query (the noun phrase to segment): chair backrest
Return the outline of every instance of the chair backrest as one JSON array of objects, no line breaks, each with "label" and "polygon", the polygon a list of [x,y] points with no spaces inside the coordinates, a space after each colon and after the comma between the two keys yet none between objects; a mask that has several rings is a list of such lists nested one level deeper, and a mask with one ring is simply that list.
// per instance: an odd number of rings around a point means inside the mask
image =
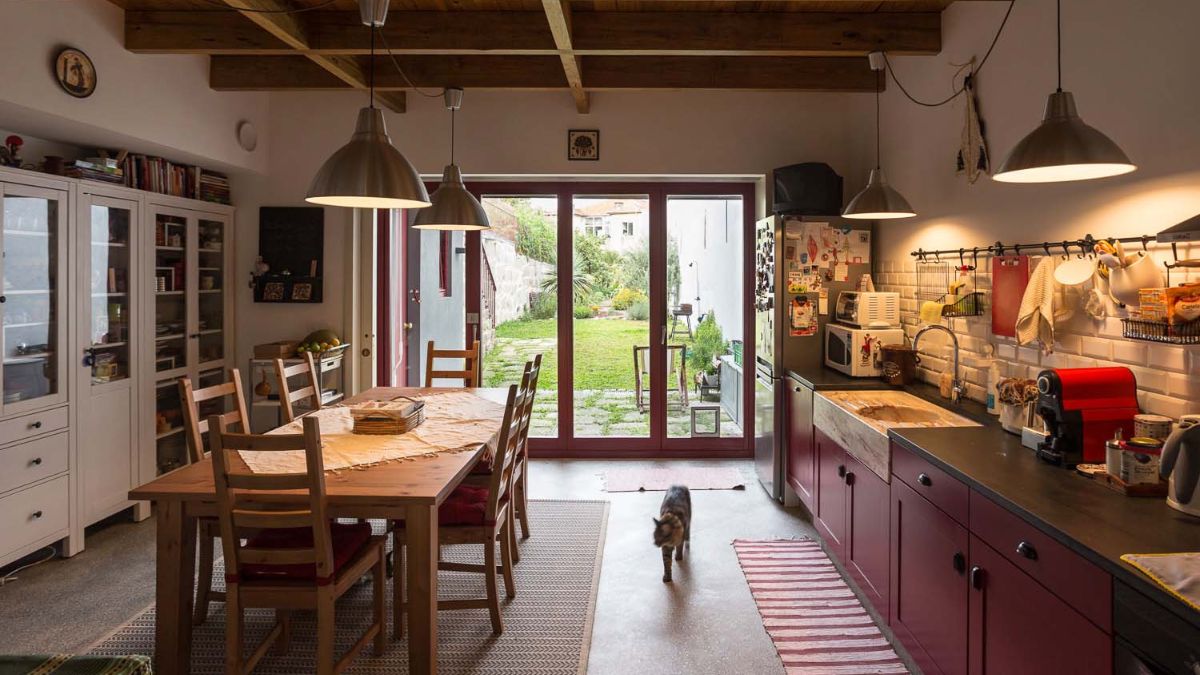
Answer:
[{"label": "chair backrest", "polygon": [[497,522],[497,515],[501,504],[505,502],[512,487],[513,476],[520,448],[520,435],[519,420],[530,392],[525,386],[527,380],[523,376],[521,385],[510,385],[503,420],[495,454],[493,459],[488,500],[485,514],[488,521]]},{"label": "chair backrest", "polygon": [[518,442],[518,462],[525,462],[528,457],[528,440],[534,403],[540,371],[542,358],[542,354],[537,354],[532,361],[526,363],[522,379],[522,388],[527,390],[524,408],[521,412],[518,422],[519,437]]},{"label": "chair backrest", "polygon": [[[316,581],[320,586],[333,580],[334,569],[330,527],[328,519],[319,420],[311,415],[303,419],[303,434],[260,435],[227,433],[226,416],[211,416],[209,420],[209,445],[211,451],[221,533],[227,571],[226,583],[238,583],[245,565],[316,565]],[[303,473],[252,473],[237,453],[243,450],[261,452],[304,451],[307,470]],[[247,533],[290,528],[312,528],[312,546],[293,548],[257,548],[242,542]],[[299,498],[283,501],[278,492],[299,491]]]},{"label": "chair backrest", "polygon": [[189,378],[183,376],[178,382],[184,420],[186,440],[190,462],[199,462],[206,452],[203,436],[209,430],[207,417],[209,413],[219,411],[201,410],[202,404],[229,396],[234,397],[234,410],[229,411],[227,423],[238,424],[243,432],[249,432],[249,419],[239,370],[235,368],[229,371],[229,381],[224,383],[195,390]]},{"label": "chair backrest", "polygon": [[[462,379],[465,387],[479,387],[479,367],[480,345],[478,340],[474,341],[470,349],[460,350],[437,350],[434,341],[430,340],[427,346],[426,372],[424,387],[433,387],[433,379]],[[463,366],[462,370],[435,370],[435,359],[463,359]]]},{"label": "chair backrest", "polygon": [[[295,411],[293,404],[307,398],[311,399],[309,404],[310,412],[321,409],[321,397],[320,372],[317,364],[311,352],[305,352],[303,360],[297,364],[286,366],[282,359],[275,359],[275,371],[280,391],[279,395],[283,421],[288,424],[296,418]],[[305,375],[305,385],[292,391],[289,384],[289,378]]]}]

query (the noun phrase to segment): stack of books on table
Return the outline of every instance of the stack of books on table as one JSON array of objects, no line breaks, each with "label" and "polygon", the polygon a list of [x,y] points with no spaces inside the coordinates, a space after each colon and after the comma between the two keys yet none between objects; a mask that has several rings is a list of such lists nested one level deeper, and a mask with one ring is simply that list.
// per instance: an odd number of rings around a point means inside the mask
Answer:
[{"label": "stack of books on table", "polygon": [[67,177],[81,178],[115,184],[126,184],[125,174],[118,162],[114,159],[94,158],[89,158],[85,160],[75,160],[67,164],[64,172]]}]

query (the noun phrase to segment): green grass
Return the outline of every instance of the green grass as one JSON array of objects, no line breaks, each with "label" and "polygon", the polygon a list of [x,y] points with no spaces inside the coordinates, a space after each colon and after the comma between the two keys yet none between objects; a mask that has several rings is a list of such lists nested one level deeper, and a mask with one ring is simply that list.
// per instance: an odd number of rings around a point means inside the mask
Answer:
[{"label": "green grass", "polygon": [[[649,321],[631,321],[620,319],[584,319],[574,321],[575,343],[574,364],[575,374],[574,389],[633,391],[634,387],[633,345],[649,345]],[[556,337],[557,319],[512,321],[499,325],[496,330],[496,337],[502,339],[540,339]],[[556,355],[552,349],[543,354],[542,371],[539,382],[539,389],[557,389],[558,378]],[[485,358],[483,366],[487,386],[498,386],[505,379],[500,372],[497,350],[493,349]]]}]

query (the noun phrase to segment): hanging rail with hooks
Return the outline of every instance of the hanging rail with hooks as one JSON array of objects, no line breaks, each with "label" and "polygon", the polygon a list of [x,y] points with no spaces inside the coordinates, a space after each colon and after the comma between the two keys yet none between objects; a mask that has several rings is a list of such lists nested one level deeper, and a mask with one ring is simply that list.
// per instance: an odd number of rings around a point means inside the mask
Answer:
[{"label": "hanging rail with hooks", "polygon": [[975,259],[982,255],[1002,256],[1007,253],[1018,254],[1024,250],[1037,250],[1049,255],[1060,251],[1069,254],[1074,248],[1083,253],[1090,253],[1099,241],[1118,242],[1123,244],[1140,243],[1144,250],[1148,243],[1157,241],[1154,235],[1098,239],[1089,234],[1082,239],[1023,244],[1005,244],[1000,241],[985,247],[978,247],[951,249],[928,250],[920,249],[910,252],[911,256],[923,261],[940,260],[942,256],[952,257],[957,256],[962,263],[968,255]]}]

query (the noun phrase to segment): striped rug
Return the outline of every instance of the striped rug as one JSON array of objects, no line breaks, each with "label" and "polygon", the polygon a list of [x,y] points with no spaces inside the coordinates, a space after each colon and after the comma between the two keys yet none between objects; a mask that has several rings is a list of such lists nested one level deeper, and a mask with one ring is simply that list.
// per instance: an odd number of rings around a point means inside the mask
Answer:
[{"label": "striped rug", "polygon": [[788,675],[871,675],[905,673],[909,671],[817,542],[805,539],[795,540],[734,540],[734,547],[766,630],[773,640]]}]

